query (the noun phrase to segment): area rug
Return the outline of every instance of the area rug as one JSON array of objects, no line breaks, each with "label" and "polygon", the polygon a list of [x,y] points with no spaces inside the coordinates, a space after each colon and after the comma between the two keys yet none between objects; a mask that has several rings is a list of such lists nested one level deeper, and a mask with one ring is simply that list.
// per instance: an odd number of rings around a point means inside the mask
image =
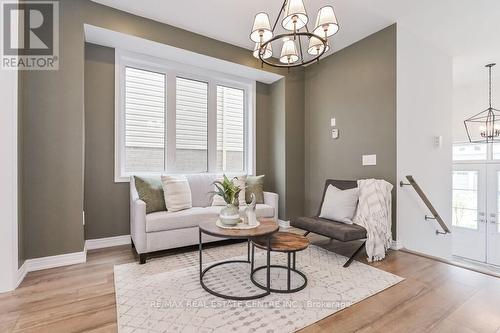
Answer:
[{"label": "area rug", "polygon": [[[153,259],[142,265],[135,263],[116,265],[114,271],[119,332],[293,332],[312,324],[336,312],[401,282],[403,278],[356,261],[348,268],[341,267],[347,258],[316,246],[311,246],[304,251],[297,253],[297,268],[308,276],[308,284],[303,290],[290,294],[273,293],[260,299],[251,301],[228,301],[209,294],[200,285],[199,280],[198,251],[191,252]],[[232,264],[218,266],[207,273],[204,278],[205,283],[211,288],[219,292],[241,296],[262,292],[249,279],[249,264]],[[204,264],[229,259],[246,258],[246,243],[205,249],[203,260]],[[286,283],[286,271],[278,269],[271,269],[271,284],[273,288],[282,289]],[[279,253],[272,253],[271,259],[273,264],[286,264],[286,255]],[[265,251],[255,250],[256,266],[265,265]],[[255,274],[255,279],[265,285],[265,269]],[[303,281],[299,275],[292,274],[292,287],[300,285]]]}]

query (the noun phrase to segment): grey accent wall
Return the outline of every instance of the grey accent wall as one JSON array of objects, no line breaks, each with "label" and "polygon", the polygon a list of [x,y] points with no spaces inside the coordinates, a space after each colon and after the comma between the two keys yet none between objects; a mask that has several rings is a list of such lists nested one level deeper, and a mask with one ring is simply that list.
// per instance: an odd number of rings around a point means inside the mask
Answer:
[{"label": "grey accent wall", "polygon": [[303,216],[304,212],[304,202],[305,170],[304,159],[305,153],[304,138],[305,128],[304,124],[305,102],[305,83],[304,85],[305,72],[303,68],[295,68],[289,75],[285,77],[286,90],[286,96],[285,101],[286,105],[285,116],[285,140],[286,148],[285,167],[286,185],[284,201],[286,205],[285,212],[282,212],[281,219],[288,220],[293,217]]},{"label": "grey accent wall", "polygon": [[[350,180],[373,177],[382,178],[396,185],[396,26],[392,25],[340,51],[316,64],[307,67],[305,77],[305,162],[306,184],[305,209],[308,214],[317,214],[325,179],[329,178]],[[361,160],[363,154],[377,154],[377,166],[362,166]],[[336,141],[331,138],[330,118],[335,116],[340,135]],[[393,229],[396,224],[393,218]]]},{"label": "grey accent wall", "polygon": [[[270,127],[267,118],[270,108],[270,85],[258,82],[257,81],[256,88],[256,145],[258,149],[256,149],[256,174],[265,174],[269,178],[268,172],[269,166],[269,161],[270,148],[268,143],[270,135]],[[268,186],[267,190],[270,190],[271,183],[267,182],[264,184]]]},{"label": "grey accent wall", "polygon": [[301,67],[293,70],[285,77],[269,86],[268,108],[267,113],[260,112],[261,121],[257,121],[258,126],[263,126],[257,129],[258,133],[266,132],[267,140],[265,148],[258,146],[258,150],[263,148],[266,154],[259,154],[260,163],[267,163],[266,168],[269,176],[266,180],[270,190],[280,195],[279,206],[279,218],[285,220],[295,216],[303,215],[304,188],[304,71]]},{"label": "grey accent wall", "polygon": [[20,223],[24,241],[21,253],[25,259],[82,251],[84,244],[82,216],[83,206],[83,157],[84,153],[83,92],[83,23],[81,17],[81,1],[60,1],[60,68],[56,71],[26,71],[20,78],[23,89],[22,105],[20,109],[21,157],[20,173],[22,178],[21,191],[22,210]]},{"label": "grey accent wall", "polygon": [[[260,68],[260,64],[248,50],[164,24],[127,13],[86,0],[60,0],[60,62],[58,71],[36,71],[26,72],[21,78],[23,90],[20,131],[22,138],[20,142],[21,206],[21,219],[19,227],[22,233],[23,245],[19,252],[23,258],[34,258],[59,254],[82,251],[84,244],[84,230],[82,220],[84,201],[84,143],[84,39],[83,24],[87,23],[140,37],[244,65]],[[101,226],[89,226],[88,237],[112,234],[109,230],[114,229],[114,224],[105,230],[100,230]],[[287,71],[266,67],[263,69],[286,75]]]},{"label": "grey accent wall", "polygon": [[85,239],[91,239],[130,234],[129,221],[129,183],[114,183],[114,102],[115,84],[114,80],[115,68],[115,49],[86,43],[85,48],[85,169],[84,204],[86,224],[85,229]]},{"label": "grey accent wall", "polygon": [[22,189],[23,179],[22,167],[23,155],[23,139],[22,128],[23,119],[22,121],[23,114],[24,90],[23,79],[25,71],[19,71],[18,74],[18,150],[17,154],[19,170],[18,171],[18,194],[17,192],[18,200],[18,268],[20,268],[24,263],[26,259],[25,247],[24,242],[24,234],[23,211]]},{"label": "grey accent wall", "polygon": [[270,165],[268,170],[271,177],[266,181],[271,183],[271,190],[280,195],[279,206],[279,216],[281,217],[285,214],[286,206],[284,198],[286,191],[286,184],[285,147],[285,114],[286,110],[285,103],[285,79],[281,79],[270,86],[270,106],[267,118],[269,129],[269,151],[270,153],[268,157]]}]

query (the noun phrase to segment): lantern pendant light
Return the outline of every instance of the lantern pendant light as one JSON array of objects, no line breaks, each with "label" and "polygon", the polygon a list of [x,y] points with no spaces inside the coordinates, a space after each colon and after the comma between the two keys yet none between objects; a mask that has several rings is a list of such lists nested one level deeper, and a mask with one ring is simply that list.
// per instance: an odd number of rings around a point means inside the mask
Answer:
[{"label": "lantern pendant light", "polygon": [[500,110],[496,109],[492,107],[491,79],[492,67],[496,65],[493,63],[484,66],[488,68],[489,74],[489,107],[485,110],[465,120],[464,123],[469,142],[474,143],[487,143],[500,142]]}]

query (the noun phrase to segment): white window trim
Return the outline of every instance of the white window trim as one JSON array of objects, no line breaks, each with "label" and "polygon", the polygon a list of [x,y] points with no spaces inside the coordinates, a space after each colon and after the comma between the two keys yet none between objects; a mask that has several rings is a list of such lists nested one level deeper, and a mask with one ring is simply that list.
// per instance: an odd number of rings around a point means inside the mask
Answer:
[{"label": "white window trim", "polygon": [[[133,173],[137,175],[148,175],[175,174],[175,138],[176,100],[175,95],[176,77],[182,77],[208,83],[208,117],[207,121],[208,131],[208,148],[209,152],[217,147],[217,134],[215,129],[217,120],[217,85],[225,86],[244,90],[244,115],[244,140],[245,154],[244,159],[245,173],[250,175],[255,173],[256,164],[256,82],[248,79],[230,75],[159,58],[118,49],[115,49],[115,135],[114,172],[115,182],[129,182],[131,174],[124,171],[125,161],[125,103],[124,76],[126,66],[162,73],[166,75],[166,96],[167,100],[166,107],[167,112],[166,119],[166,151],[165,158],[166,170],[162,172]],[[216,166],[216,153],[208,154],[208,173],[217,173]]]}]

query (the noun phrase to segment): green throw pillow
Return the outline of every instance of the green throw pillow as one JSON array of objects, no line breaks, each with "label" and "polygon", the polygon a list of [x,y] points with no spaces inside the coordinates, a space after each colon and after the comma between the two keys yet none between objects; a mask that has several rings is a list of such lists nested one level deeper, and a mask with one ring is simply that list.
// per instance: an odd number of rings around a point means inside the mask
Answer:
[{"label": "green throw pillow", "polygon": [[264,202],[264,193],[263,195],[264,179],[265,175],[262,175],[258,176],[247,176],[246,183],[245,198],[247,203],[251,203],[251,193],[255,193],[254,194],[256,198],[256,203],[261,204],[265,203]]},{"label": "green throw pillow", "polygon": [[138,194],[139,198],[146,203],[146,213],[148,214],[154,212],[167,210],[165,203],[164,194],[161,179],[145,178],[134,176],[135,184]]}]

